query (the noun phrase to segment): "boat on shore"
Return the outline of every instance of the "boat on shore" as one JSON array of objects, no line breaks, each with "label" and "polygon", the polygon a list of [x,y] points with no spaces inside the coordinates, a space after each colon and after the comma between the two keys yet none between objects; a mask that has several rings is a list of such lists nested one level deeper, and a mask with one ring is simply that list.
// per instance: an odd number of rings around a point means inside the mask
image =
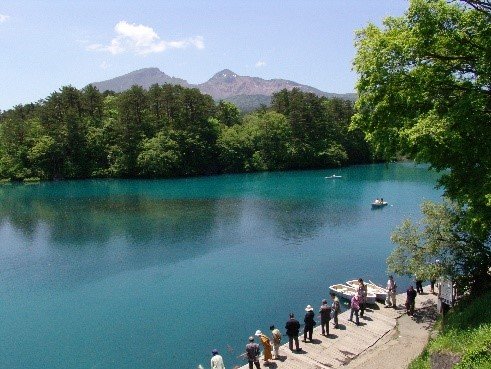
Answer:
[{"label": "boat on shore", "polygon": [[[364,283],[367,287],[367,293],[370,294],[374,294],[377,301],[385,301],[387,296],[387,290],[384,288],[375,284],[371,281],[367,282],[364,281]],[[347,285],[354,288],[358,288],[358,280],[350,280],[346,282]]]},{"label": "boat on shore", "polygon": [[342,178],[342,176],[333,174],[334,175],[328,176],[327,176],[324,178],[329,179]]},{"label": "boat on shore", "polygon": [[[350,301],[353,296],[357,293],[357,288],[344,284],[336,284],[331,286],[330,285],[329,290],[339,297],[346,299]],[[372,293],[368,292],[366,298],[366,303],[370,304],[374,304],[376,301],[376,295]]]}]

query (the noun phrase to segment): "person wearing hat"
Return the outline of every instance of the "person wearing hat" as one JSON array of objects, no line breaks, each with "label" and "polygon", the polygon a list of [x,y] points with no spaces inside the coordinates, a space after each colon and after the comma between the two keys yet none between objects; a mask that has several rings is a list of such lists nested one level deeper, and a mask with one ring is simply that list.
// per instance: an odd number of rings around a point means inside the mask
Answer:
[{"label": "person wearing hat", "polygon": [[258,344],[254,342],[254,338],[255,337],[251,336],[249,338],[249,342],[246,346],[246,353],[249,366],[249,369],[253,369],[253,364],[255,365],[256,369],[260,369],[260,365],[259,361],[260,351],[259,346]]},{"label": "person wearing hat", "polygon": [[222,356],[220,355],[219,354],[217,349],[213,349],[212,352],[211,365],[211,369],[225,369]]},{"label": "person wearing hat", "polygon": [[273,355],[273,360],[275,360],[279,358],[279,348],[281,344],[281,340],[282,336],[280,330],[274,327],[276,326],[273,325],[269,327],[272,333],[272,337]]},{"label": "person wearing hat", "polygon": [[271,352],[272,348],[271,343],[269,337],[264,334],[259,330],[257,330],[255,334],[259,339],[264,349],[263,353],[264,361],[265,365],[269,365],[270,361],[271,359],[272,361],[272,354]]},{"label": "person wearing hat", "polygon": [[320,315],[321,325],[322,331],[321,335],[329,336],[329,322],[331,318],[331,308],[328,304],[326,299],[322,299],[322,304],[319,311]]},{"label": "person wearing hat", "polygon": [[312,339],[313,329],[316,323],[314,320],[315,315],[313,307],[311,305],[307,305],[305,309],[306,313],[304,319],[304,337],[303,342],[307,342],[307,336],[308,334],[309,341],[312,342]]},{"label": "person wearing hat", "polygon": [[287,322],[285,326],[286,332],[289,338],[289,347],[290,351],[293,351],[293,341],[295,341],[295,345],[296,347],[295,351],[297,352],[301,351],[301,348],[299,348],[299,343],[298,338],[300,327],[300,323],[295,318],[294,314],[290,312],[289,318],[290,318]]}]

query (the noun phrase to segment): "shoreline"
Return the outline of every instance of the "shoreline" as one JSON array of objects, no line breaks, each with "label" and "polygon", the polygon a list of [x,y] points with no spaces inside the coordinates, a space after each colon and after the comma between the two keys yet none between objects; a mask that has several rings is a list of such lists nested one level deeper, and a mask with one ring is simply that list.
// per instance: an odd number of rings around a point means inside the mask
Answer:
[{"label": "shoreline", "polygon": [[[270,365],[266,365],[260,360],[262,368],[309,369],[335,368],[358,369],[364,369],[374,367],[381,369],[406,369],[410,362],[420,355],[429,339],[436,316],[436,306],[437,296],[429,293],[429,286],[425,286],[423,295],[418,295],[416,299],[416,308],[413,318],[407,315],[404,308],[405,292],[397,295],[397,309],[387,308],[381,303],[374,305],[368,306],[364,317],[360,319],[360,327],[348,321],[350,313],[349,309],[339,315],[339,321],[340,329],[334,329],[331,324],[329,337],[322,336],[320,324],[315,326],[312,343],[301,342],[302,330],[299,338],[302,352],[296,353],[291,352],[288,347],[288,337],[284,334],[282,341],[287,340],[280,346],[280,359],[272,361]],[[248,369],[248,364],[240,367],[236,365],[233,369]]]}]

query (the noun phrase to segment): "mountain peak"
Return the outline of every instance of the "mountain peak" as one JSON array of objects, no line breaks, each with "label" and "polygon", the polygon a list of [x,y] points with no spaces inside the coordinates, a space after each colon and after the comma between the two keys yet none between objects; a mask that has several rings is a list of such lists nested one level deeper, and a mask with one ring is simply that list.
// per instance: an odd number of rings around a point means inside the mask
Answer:
[{"label": "mountain peak", "polygon": [[237,74],[232,71],[228,69],[224,69],[224,70],[217,72],[210,80],[220,81],[229,83],[234,81],[238,76]]},{"label": "mountain peak", "polygon": [[105,81],[92,83],[93,86],[97,88],[102,92],[106,90],[111,90],[116,92],[120,92],[129,89],[132,85],[137,85],[147,89],[152,85],[157,83],[162,85],[167,83],[169,84],[187,87],[190,85],[184,80],[179,78],[171,77],[163,72],[159,68],[153,67],[151,68],[143,68],[115,78]]},{"label": "mountain peak", "polygon": [[148,68],[144,68],[136,70],[132,72],[128,73],[128,75],[161,75],[168,76],[163,72],[159,70],[161,69],[154,67],[150,67]]},{"label": "mountain peak", "polygon": [[203,93],[209,94],[215,99],[226,99],[236,101],[246,107],[249,111],[260,106],[258,102],[268,104],[273,94],[284,89],[290,90],[293,88],[298,88],[303,91],[313,93],[320,96],[340,97],[355,100],[356,94],[344,95],[330,94],[319,90],[310,86],[304,85],[291,81],[280,79],[274,79],[266,80],[258,77],[254,77],[239,75],[229,69],[224,69],[218,72],[206,82],[194,85],[182,79],[174,77],[170,77],[159,69],[160,68],[145,68],[134,71],[122,76],[105,81],[92,83],[100,91],[111,90],[117,92],[125,91],[135,84],[147,89],[154,84],[164,85],[165,84],[180,85],[184,87],[198,88]]}]

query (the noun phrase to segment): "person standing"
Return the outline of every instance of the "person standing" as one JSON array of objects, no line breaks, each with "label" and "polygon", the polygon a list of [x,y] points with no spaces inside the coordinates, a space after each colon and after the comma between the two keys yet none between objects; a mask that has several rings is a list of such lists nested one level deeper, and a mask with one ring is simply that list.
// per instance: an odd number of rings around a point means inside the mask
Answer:
[{"label": "person standing", "polygon": [[406,292],[407,297],[406,298],[406,311],[409,316],[412,316],[414,313],[415,304],[415,300],[417,293],[414,289],[412,285],[410,285]]},{"label": "person standing", "polygon": [[415,275],[415,280],[416,290],[418,294],[423,294],[423,287],[422,285],[423,281],[416,276]]},{"label": "person standing", "polygon": [[356,325],[359,325],[359,317],[360,303],[360,299],[358,294],[354,294],[354,295],[351,300],[351,311],[349,321],[353,321],[353,315],[357,316],[356,317]]},{"label": "person standing", "polygon": [[359,284],[357,292],[359,296],[360,306],[360,317],[364,317],[364,312],[366,309],[367,287],[364,283],[362,278],[359,278],[358,281]]},{"label": "person standing", "polygon": [[322,306],[321,304],[319,312],[320,314],[320,319],[321,323],[322,335],[329,336],[329,322],[331,318],[331,307],[327,304],[327,300],[323,298],[322,302]]},{"label": "person standing", "polygon": [[273,325],[269,327],[272,333],[272,337],[273,355],[273,360],[277,360],[279,357],[279,348],[281,344],[281,340],[282,336],[280,330],[274,327],[276,326]]},{"label": "person standing", "polygon": [[299,336],[300,323],[295,318],[294,314],[290,313],[289,317],[290,317],[285,326],[286,334],[288,335],[289,339],[289,347],[290,351],[293,351],[293,341],[295,341],[295,347],[297,348],[294,350],[298,352],[302,350],[299,347],[298,334]]},{"label": "person standing", "polygon": [[337,329],[339,328],[338,316],[340,312],[341,309],[340,302],[337,296],[332,292],[330,292],[330,295],[333,301],[331,307],[333,316],[334,328]]},{"label": "person standing", "polygon": [[440,267],[440,260],[438,259],[437,258],[433,264],[434,268],[432,274],[432,276],[430,280],[430,293],[432,294],[436,294],[435,292],[435,288],[436,280],[438,275],[438,271]]},{"label": "person standing", "polygon": [[272,360],[272,352],[271,354],[272,348],[271,343],[269,337],[264,334],[259,330],[257,330],[255,334],[255,335],[259,340],[263,346],[264,350],[263,352],[264,360],[264,364],[269,366],[270,360]]},{"label": "person standing", "polygon": [[220,355],[219,354],[217,349],[213,349],[212,352],[211,365],[211,369],[225,369],[222,356]]},{"label": "person standing", "polygon": [[397,286],[394,281],[392,274],[387,281],[387,285],[386,287],[388,292],[387,295],[385,303],[385,307],[390,307],[397,308],[396,301],[396,290]]},{"label": "person standing", "polygon": [[430,292],[431,294],[435,294],[435,290],[434,288],[436,283],[436,279],[431,279],[430,282]]},{"label": "person standing", "polygon": [[312,342],[312,339],[313,329],[316,323],[314,319],[315,315],[313,307],[311,305],[307,305],[305,309],[306,313],[304,319],[304,337],[303,341],[307,343],[307,336],[308,334],[309,341]]},{"label": "person standing", "polygon": [[246,346],[246,353],[248,361],[249,367],[249,369],[253,369],[253,364],[255,365],[256,369],[260,369],[259,357],[260,353],[259,345],[258,344],[254,342],[254,338],[255,337],[251,336],[249,338],[249,342]]}]

